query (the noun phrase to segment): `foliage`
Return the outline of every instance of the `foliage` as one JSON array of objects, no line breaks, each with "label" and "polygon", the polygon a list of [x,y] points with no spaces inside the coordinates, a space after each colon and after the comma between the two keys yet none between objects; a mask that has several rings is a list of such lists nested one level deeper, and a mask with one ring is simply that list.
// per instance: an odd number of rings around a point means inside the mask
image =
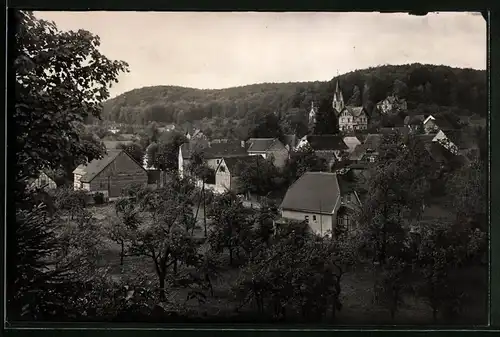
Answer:
[{"label": "foliage", "polygon": [[297,315],[303,319],[311,320],[321,320],[329,311],[334,319],[335,313],[343,307],[340,301],[341,288],[340,283],[346,267],[353,263],[351,251],[345,244],[340,244],[325,238],[320,238],[292,230],[278,233],[272,245],[260,249],[260,253],[255,257],[241,270],[239,278],[233,286],[233,293],[245,304],[253,302],[261,314],[269,310],[275,318],[284,318],[288,315]]},{"label": "foliage", "polygon": [[145,152],[143,148],[140,143],[135,143],[129,144],[119,143],[117,146],[118,149],[122,149],[126,151],[133,159],[142,165],[145,154]]},{"label": "foliage", "polygon": [[236,171],[239,172],[239,184],[244,191],[261,196],[265,196],[278,188],[279,182],[279,177],[280,173],[273,163],[272,159],[266,159],[266,160],[257,162],[256,160],[249,163],[241,162],[241,161],[237,163]]},{"label": "foliage", "polygon": [[240,247],[250,234],[249,222],[245,216],[245,210],[239,198],[233,193],[229,191],[219,196],[216,196],[210,207],[207,211],[209,217],[212,221],[213,225],[208,237],[208,241],[213,250],[217,252],[221,252],[226,248],[229,253],[229,264],[233,266],[234,258],[234,253],[238,258],[240,254]]},{"label": "foliage", "polygon": [[[319,104],[319,128],[316,133],[331,134],[336,132],[336,119],[331,105],[336,82],[339,81],[345,98],[352,97],[355,87],[362,88],[361,102],[371,116],[375,104],[393,93],[407,99],[410,112],[418,114],[417,105],[421,103],[429,107],[438,106],[451,112],[455,115],[476,113],[483,117],[487,115],[486,96],[486,72],[477,70],[453,68],[445,66],[414,64],[390,65],[358,70],[336,77],[327,82],[290,83],[274,84],[269,83],[217,90],[204,90],[167,86],[159,86],[135,89],[106,102],[103,113],[108,119],[119,122],[145,124],[152,120],[159,122],[183,124],[187,121],[195,124],[208,136],[215,138],[232,138],[245,139],[260,119],[271,113],[278,112],[281,118],[285,133],[295,133],[302,137],[307,131],[307,115],[313,101]],[[428,89],[425,95],[426,82],[432,86],[432,93]],[[154,107],[154,118],[150,111]],[[434,115],[437,109],[430,109]]]},{"label": "foliage", "polygon": [[[13,65],[16,79],[15,88],[15,108],[11,117],[14,127],[14,140],[11,144],[14,151],[15,192],[17,220],[9,225],[7,231],[8,243],[7,254],[14,259],[7,269],[7,277],[9,300],[9,315],[21,312],[20,308],[28,304],[32,316],[43,315],[47,309],[36,305],[36,289],[66,281],[59,279],[75,265],[67,263],[64,268],[53,268],[49,262],[60,242],[55,239],[54,223],[43,210],[44,199],[36,197],[37,192],[25,190],[27,178],[34,178],[44,169],[56,170],[60,168],[72,170],[74,165],[100,157],[104,149],[88,138],[83,137],[83,122],[87,116],[99,116],[101,109],[100,103],[109,97],[107,85],[116,80],[119,73],[127,70],[127,64],[121,61],[111,61],[99,52],[99,38],[84,30],[65,32],[59,31],[54,23],[36,19],[32,12],[17,12],[12,15],[17,24],[15,33],[16,57]],[[26,297],[35,294],[30,300]]]},{"label": "foliage", "polygon": [[306,172],[323,171],[328,171],[328,166],[326,160],[317,156],[314,151],[311,147],[307,145],[292,153],[283,171],[284,172],[284,176],[287,180],[289,184],[296,180]]},{"label": "foliage", "polygon": [[[144,256],[150,258],[154,265],[158,281],[161,299],[165,298],[167,276],[174,278],[178,276],[178,267],[180,263],[187,265],[196,265],[198,260],[196,243],[191,235],[191,228],[194,224],[192,213],[192,197],[195,187],[186,179],[173,178],[171,185],[167,188],[161,188],[141,193],[142,198],[138,200],[143,216],[140,224],[136,229],[128,231],[130,244],[129,255]],[[127,205],[121,204],[123,210],[127,210]],[[168,271],[173,267],[171,275]]]}]

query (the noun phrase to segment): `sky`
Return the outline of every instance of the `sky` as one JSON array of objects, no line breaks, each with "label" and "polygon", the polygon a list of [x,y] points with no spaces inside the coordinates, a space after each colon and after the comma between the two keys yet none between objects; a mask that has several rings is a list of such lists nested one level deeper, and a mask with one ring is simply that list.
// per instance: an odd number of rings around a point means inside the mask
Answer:
[{"label": "sky", "polygon": [[268,82],[326,81],[337,75],[358,69],[387,64],[425,63],[486,70],[487,45],[486,22],[478,13],[451,12],[445,13],[432,13],[425,16],[412,16],[402,13],[269,12],[227,12],[223,13],[191,12],[67,12],[35,12],[36,17],[55,22],[60,30],[86,29],[101,38],[100,51],[110,59],[123,60],[129,64],[130,73],[120,75],[119,82],[110,89],[111,97],[139,87],[158,85],[172,85],[208,89],[214,89]]}]

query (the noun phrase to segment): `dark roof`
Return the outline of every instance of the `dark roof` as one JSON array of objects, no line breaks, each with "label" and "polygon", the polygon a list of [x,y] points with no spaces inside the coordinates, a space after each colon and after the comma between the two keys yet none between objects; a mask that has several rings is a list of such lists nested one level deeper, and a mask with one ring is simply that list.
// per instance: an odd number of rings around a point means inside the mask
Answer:
[{"label": "dark roof", "polygon": [[425,116],[421,114],[417,114],[419,115],[407,116],[405,117],[404,122],[405,125],[416,125],[420,124],[425,120]]},{"label": "dark roof", "polygon": [[407,135],[409,132],[409,128],[407,127],[383,127],[379,129],[379,132],[382,134],[390,134],[394,132],[396,132],[402,135]]},{"label": "dark roof", "polygon": [[210,159],[222,157],[241,156],[247,155],[247,146],[242,146],[241,141],[230,141],[223,143],[211,143],[208,148],[204,149],[205,158]]},{"label": "dark roof", "polygon": [[434,160],[438,163],[443,164],[448,164],[452,165],[456,167],[460,167],[468,164],[469,160],[465,156],[461,155],[456,155],[437,142],[433,142],[425,146],[431,156],[433,160]]},{"label": "dark roof", "polygon": [[342,136],[338,135],[307,135],[307,141],[313,150],[317,151],[339,150],[347,150],[348,148],[344,141]]},{"label": "dark roof", "polygon": [[306,172],[296,181],[290,186],[282,202],[280,208],[298,211],[321,213],[326,213],[331,214],[334,210],[340,196],[340,189],[336,173],[318,172]]},{"label": "dark roof", "polygon": [[359,116],[364,112],[366,113],[364,109],[364,107],[360,106],[362,107],[350,106],[345,106],[346,110],[350,113],[349,114],[355,117]]},{"label": "dark roof", "polygon": [[247,141],[248,147],[248,152],[263,152],[267,151],[271,146],[280,141],[276,138],[251,138]]},{"label": "dark roof", "polygon": [[477,148],[477,142],[468,135],[460,130],[446,130],[448,131],[444,131],[444,133],[448,139],[460,149],[468,149]]},{"label": "dark roof", "polygon": [[95,177],[117,158],[120,153],[124,152],[123,150],[113,149],[108,149],[107,152],[102,159],[95,159],[86,165],[82,165],[78,166],[76,170],[80,170],[86,173],[80,180],[81,182],[88,183],[92,181]]},{"label": "dark roof", "polygon": [[[451,130],[456,128],[443,116],[432,116],[434,124],[440,129],[445,130]],[[429,115],[428,119],[430,117]]]},{"label": "dark roof", "polygon": [[225,157],[223,159],[230,173],[234,176],[240,175],[239,174],[238,167],[238,163],[246,164],[250,164],[262,162],[265,160],[262,156],[258,155],[251,156],[247,155],[243,156]]},{"label": "dark roof", "polygon": [[351,154],[349,158],[351,160],[358,161],[356,160],[361,160],[363,156],[367,151],[368,150],[377,150],[380,146],[382,142],[382,134],[368,134],[365,140],[362,144],[357,146]]},{"label": "dark roof", "polygon": [[378,149],[380,146],[382,142],[383,136],[382,134],[368,134],[366,138],[363,143],[364,146],[365,144],[368,148],[373,149]]},{"label": "dark roof", "polygon": [[420,135],[415,135],[416,139],[423,142],[424,143],[431,143],[435,136],[435,134],[418,134]]},{"label": "dark roof", "polygon": [[106,149],[117,149],[117,146],[121,144],[126,145],[133,144],[133,141],[131,140],[125,140],[121,141],[103,141],[104,146],[105,144]]},{"label": "dark roof", "polygon": [[295,147],[296,146],[298,141],[298,137],[295,135],[284,135],[283,139],[285,143],[285,145],[287,145],[291,148]]}]

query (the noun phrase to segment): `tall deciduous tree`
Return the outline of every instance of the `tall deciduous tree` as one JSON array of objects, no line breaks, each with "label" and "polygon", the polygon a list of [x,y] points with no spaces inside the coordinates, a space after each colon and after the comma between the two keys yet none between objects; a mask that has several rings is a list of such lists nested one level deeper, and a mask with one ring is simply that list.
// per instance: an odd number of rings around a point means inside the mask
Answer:
[{"label": "tall deciduous tree", "polygon": [[353,92],[351,97],[348,102],[349,105],[357,106],[361,106],[362,104],[361,93],[359,88],[356,84],[353,89]]},{"label": "tall deciduous tree", "polygon": [[[36,205],[41,203],[32,192],[26,193],[25,188],[27,179],[36,177],[42,169],[59,169],[68,158],[78,158],[85,162],[101,156],[104,149],[88,145],[82,138],[82,124],[87,116],[99,116],[101,109],[101,102],[109,97],[108,86],[117,79],[120,72],[127,71],[126,62],[109,60],[98,49],[100,42],[99,37],[83,30],[65,32],[58,30],[54,23],[38,19],[30,12],[14,12],[12,19],[17,22],[15,34],[15,58],[13,66],[15,77],[14,89],[15,105],[9,118],[13,121],[15,128],[11,130],[12,139],[11,146],[16,198],[16,221],[9,224],[7,233],[8,239],[7,253],[10,261],[7,271],[8,293],[10,297],[9,309],[13,308],[12,312],[24,305],[23,295],[36,288],[47,286],[47,281],[51,279],[52,272],[43,272],[43,265],[54,239],[51,221],[45,221],[44,211]],[[36,250],[37,254],[28,253]]]}]

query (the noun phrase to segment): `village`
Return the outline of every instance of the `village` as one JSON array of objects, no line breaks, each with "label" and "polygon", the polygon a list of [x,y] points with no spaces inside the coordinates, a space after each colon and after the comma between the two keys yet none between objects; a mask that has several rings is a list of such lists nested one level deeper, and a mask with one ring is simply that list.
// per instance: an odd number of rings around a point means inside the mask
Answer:
[{"label": "village", "polygon": [[[277,200],[281,216],[275,220],[280,223],[289,220],[307,221],[313,232],[321,235],[334,231],[336,224],[349,227],[354,217],[353,212],[360,207],[362,202],[356,189],[343,188],[346,173],[350,171],[357,177],[366,175],[370,166],[376,162],[383,136],[392,133],[404,136],[413,135],[423,142],[432,159],[441,165],[456,161],[463,165],[470,164],[470,159],[480,151],[478,142],[443,118],[437,118],[431,115],[420,115],[406,116],[401,126],[379,128],[379,133],[367,133],[369,117],[363,107],[345,105],[343,95],[337,82],[332,101],[332,106],[338,119],[340,133],[332,135],[321,135],[309,134],[300,138],[295,135],[285,135],[283,139],[273,138],[250,138],[246,140],[209,139],[199,130],[185,131],[186,142],[179,146],[177,171],[180,177],[186,175],[194,151],[201,151],[208,167],[213,170],[212,176],[204,180],[196,178],[197,185],[217,194],[222,194],[229,191],[238,195],[247,207],[259,207],[259,202],[239,182],[239,164],[259,163],[270,159],[276,168],[282,169],[294,155],[306,149],[311,149],[315,155],[327,162],[326,170],[319,172],[306,172],[290,185],[282,200]],[[138,162],[124,150],[117,149],[120,144],[127,145],[133,141],[104,141],[107,151],[104,158],[92,161],[87,165],[81,165],[74,170],[74,189],[87,191],[89,196],[101,194],[106,202],[112,202],[121,198],[126,185],[137,184],[152,187],[163,187],[168,181],[166,172],[157,169],[144,158],[142,162]],[[394,96],[390,96],[377,104],[377,108],[383,115],[407,110],[406,101]],[[43,173],[34,185],[38,187],[56,188],[55,182]],[[317,107],[312,102],[308,117],[311,130],[316,122]],[[118,127],[112,127],[109,131],[114,134],[120,134]],[[176,127],[172,125],[161,132],[172,132]],[[134,135],[121,135],[133,139]]]},{"label": "village", "polygon": [[[458,33],[456,48],[471,47],[485,27],[482,16],[432,13],[424,18],[396,14],[352,13],[218,13],[129,13],[146,24],[132,27],[124,13],[99,12],[117,31],[90,26],[92,12],[64,13],[13,11],[9,18],[15,21],[15,99],[9,114],[8,162],[8,197],[7,242],[6,289],[8,321],[141,323],[264,324],[322,326],[476,326],[488,323],[489,240],[488,205],[488,99],[487,76],[480,51],[471,62],[457,65],[434,49],[415,46],[410,37],[399,37],[398,44],[413,52],[389,61],[384,53],[395,41],[373,39],[413,25],[434,34],[429,22],[435,22],[436,40],[451,41],[440,29],[461,19],[475,27],[474,38]],[[314,26],[332,38],[352,22],[370,22],[374,37],[366,39],[366,28],[332,48],[303,28]],[[110,60],[100,52],[101,42],[107,54],[113,46],[132,61]],[[130,39],[139,32],[145,48],[130,48]],[[158,44],[156,32],[174,32],[162,44]],[[301,57],[290,57],[307,47],[312,52]],[[269,54],[247,57],[259,48]],[[368,63],[360,55],[373,57]]]}]

